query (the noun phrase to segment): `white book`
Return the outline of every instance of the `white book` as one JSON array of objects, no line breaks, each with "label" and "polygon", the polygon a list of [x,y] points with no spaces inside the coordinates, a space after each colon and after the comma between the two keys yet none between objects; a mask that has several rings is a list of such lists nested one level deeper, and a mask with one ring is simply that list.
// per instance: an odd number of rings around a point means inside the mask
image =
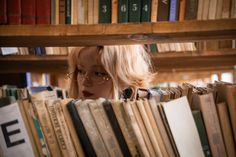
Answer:
[{"label": "white book", "polygon": [[17,47],[5,47],[3,48],[2,46],[1,51],[2,55],[8,55],[13,54],[17,54],[19,51]]},{"label": "white book", "polygon": [[186,96],[162,104],[166,117],[175,142],[179,153],[181,157],[190,157],[188,156],[195,157],[204,157],[204,155],[201,144],[198,132],[188,103]]},{"label": "white book", "polygon": [[0,133],[0,144],[1,152],[0,156],[9,157],[19,156],[24,157],[35,157],[32,146],[26,127],[22,118],[21,112],[17,102],[0,108],[0,128],[1,126]]}]

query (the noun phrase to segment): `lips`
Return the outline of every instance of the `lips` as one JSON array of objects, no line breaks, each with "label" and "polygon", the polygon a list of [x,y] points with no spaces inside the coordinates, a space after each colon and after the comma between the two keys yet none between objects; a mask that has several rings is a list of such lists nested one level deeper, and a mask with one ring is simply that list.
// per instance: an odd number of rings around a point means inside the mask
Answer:
[{"label": "lips", "polygon": [[94,94],[87,91],[82,91],[82,92],[85,98],[86,97],[90,97],[94,95]]}]

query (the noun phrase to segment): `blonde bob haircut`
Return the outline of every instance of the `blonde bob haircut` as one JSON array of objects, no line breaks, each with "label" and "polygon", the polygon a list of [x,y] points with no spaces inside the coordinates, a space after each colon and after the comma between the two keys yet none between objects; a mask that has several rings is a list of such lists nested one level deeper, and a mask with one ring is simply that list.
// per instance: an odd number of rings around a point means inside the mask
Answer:
[{"label": "blonde bob haircut", "polygon": [[[106,71],[110,76],[112,80],[113,86],[113,99],[119,99],[119,93],[126,88],[130,87],[134,89],[141,88],[148,88],[150,87],[155,75],[152,71],[151,63],[149,54],[145,50],[142,45],[118,45],[114,46],[97,46],[97,50],[99,54],[101,63]],[[79,98],[78,91],[78,86],[77,81],[72,80],[76,80],[77,74],[74,73],[77,67],[79,55],[81,51],[82,47],[77,47],[72,49],[68,59],[69,67],[69,71],[72,75],[71,74],[71,79],[69,91],[69,96],[73,98]]]}]

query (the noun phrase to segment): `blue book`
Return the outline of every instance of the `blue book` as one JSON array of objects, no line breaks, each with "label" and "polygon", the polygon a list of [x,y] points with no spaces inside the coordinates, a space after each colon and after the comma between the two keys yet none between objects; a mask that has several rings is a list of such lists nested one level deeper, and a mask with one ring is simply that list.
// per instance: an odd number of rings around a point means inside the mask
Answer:
[{"label": "blue book", "polygon": [[170,0],[170,10],[169,17],[169,21],[178,21],[179,13],[179,0]]}]

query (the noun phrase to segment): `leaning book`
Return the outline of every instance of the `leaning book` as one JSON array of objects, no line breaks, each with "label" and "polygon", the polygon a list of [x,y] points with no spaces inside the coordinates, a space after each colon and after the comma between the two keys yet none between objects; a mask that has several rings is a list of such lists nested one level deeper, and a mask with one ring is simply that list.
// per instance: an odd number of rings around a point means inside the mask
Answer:
[{"label": "leaning book", "polygon": [[22,118],[21,112],[19,106],[20,105],[16,102],[11,104],[0,107],[0,128],[1,126],[0,133],[0,156],[9,157],[19,156],[24,157],[31,157],[35,156],[30,139],[29,135],[28,134],[26,126]]}]

